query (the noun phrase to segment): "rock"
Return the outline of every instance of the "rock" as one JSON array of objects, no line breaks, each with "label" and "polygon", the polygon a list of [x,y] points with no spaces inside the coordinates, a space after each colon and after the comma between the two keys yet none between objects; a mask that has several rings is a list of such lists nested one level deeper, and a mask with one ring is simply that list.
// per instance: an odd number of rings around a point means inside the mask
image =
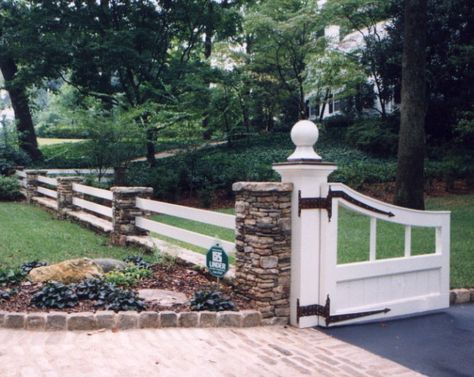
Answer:
[{"label": "rock", "polygon": [[107,273],[114,270],[123,270],[128,267],[127,263],[116,259],[108,258],[101,258],[97,259],[93,259],[92,262],[101,267],[104,273]]},{"label": "rock", "polygon": [[138,296],[146,301],[152,302],[164,307],[171,307],[174,305],[185,304],[188,300],[185,294],[177,292],[167,290],[159,289],[142,289],[138,291]]},{"label": "rock", "polygon": [[86,279],[94,278],[98,278],[102,276],[103,272],[102,268],[89,259],[85,258],[69,260],[60,263],[48,266],[40,267],[31,270],[29,274],[29,279],[33,282],[40,282],[55,281],[67,284],[80,282]]}]

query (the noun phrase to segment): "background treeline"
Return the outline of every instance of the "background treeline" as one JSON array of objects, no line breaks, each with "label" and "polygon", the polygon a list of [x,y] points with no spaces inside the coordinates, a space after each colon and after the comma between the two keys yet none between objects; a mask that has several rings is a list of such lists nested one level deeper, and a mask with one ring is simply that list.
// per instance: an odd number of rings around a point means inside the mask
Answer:
[{"label": "background treeline", "polygon": [[[403,0],[330,0],[319,10],[315,0],[275,0],[269,1],[235,0],[126,1],[116,0],[78,1],[9,1],[0,3],[0,67],[9,99],[2,99],[1,107],[12,106],[15,111],[15,128],[3,119],[0,141],[0,169],[4,172],[17,163],[51,167],[108,166],[129,168],[129,183],[152,184],[159,195],[171,195],[168,191],[211,191],[215,188],[229,189],[231,180],[254,179],[273,179],[268,163],[284,159],[291,146],[287,134],[296,120],[308,117],[309,94],[324,106],[331,93],[344,100],[341,114],[324,120],[321,148],[328,150],[322,156],[342,164],[338,178],[350,183],[393,180],[398,137],[399,115],[385,109],[390,101],[399,99],[403,42]],[[470,0],[428,0],[427,82],[428,86],[426,129],[428,152],[427,178],[437,177],[449,180],[472,177],[474,138],[474,45],[474,10]],[[364,33],[360,48],[343,52],[334,48],[324,34],[324,28],[334,24],[340,25],[342,37],[354,31]],[[82,143],[38,148],[37,136],[88,139]],[[165,161],[154,159],[155,152],[180,145],[191,152]],[[210,149],[192,151],[202,140],[227,139],[229,144]],[[129,159],[147,155],[147,163],[130,167]],[[383,20],[391,20],[382,34],[376,25]],[[380,110],[367,112],[378,101]],[[373,161],[385,161],[382,169]]]}]

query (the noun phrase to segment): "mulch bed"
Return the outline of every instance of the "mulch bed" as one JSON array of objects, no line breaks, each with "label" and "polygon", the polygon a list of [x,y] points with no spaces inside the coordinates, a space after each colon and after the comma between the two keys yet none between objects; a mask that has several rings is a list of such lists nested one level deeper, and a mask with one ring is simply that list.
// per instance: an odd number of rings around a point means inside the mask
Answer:
[{"label": "mulch bed", "polygon": [[[163,289],[182,293],[186,295],[189,300],[193,297],[194,292],[201,290],[208,290],[216,288],[216,279],[207,273],[202,271],[195,270],[183,264],[177,263],[172,266],[166,267],[157,264],[152,266],[153,275],[152,277],[141,280],[137,286],[131,289],[135,290],[148,288],[159,289]],[[40,309],[30,304],[32,295],[41,288],[42,284],[33,284],[29,282],[23,282],[19,287],[19,292],[8,300],[4,301],[0,300],[0,311],[17,312],[37,312],[64,311],[69,313],[76,312],[95,312],[103,309],[94,307],[94,302],[89,300],[79,301],[78,305],[74,307],[61,310],[57,309]],[[251,303],[236,294],[232,286],[221,282],[219,286],[219,290],[232,300],[236,305],[239,310],[254,309]],[[189,311],[190,307],[189,304],[161,307],[155,303],[146,302],[146,310],[155,311],[171,310],[176,312]]]}]

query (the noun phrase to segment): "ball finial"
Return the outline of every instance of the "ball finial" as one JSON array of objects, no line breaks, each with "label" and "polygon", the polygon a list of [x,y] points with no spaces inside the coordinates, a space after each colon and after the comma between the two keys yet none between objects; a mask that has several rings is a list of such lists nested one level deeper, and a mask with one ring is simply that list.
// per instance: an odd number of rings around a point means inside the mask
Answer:
[{"label": "ball finial", "polygon": [[317,126],[312,122],[308,120],[299,120],[293,127],[291,131],[291,138],[296,148],[292,155],[291,155],[286,159],[290,161],[295,160],[322,160],[322,158],[314,151],[313,146],[317,142],[319,134]]}]

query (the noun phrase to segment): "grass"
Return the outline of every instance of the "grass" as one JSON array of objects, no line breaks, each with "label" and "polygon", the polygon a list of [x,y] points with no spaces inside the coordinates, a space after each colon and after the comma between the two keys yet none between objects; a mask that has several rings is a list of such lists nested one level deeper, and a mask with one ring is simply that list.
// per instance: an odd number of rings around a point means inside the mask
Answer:
[{"label": "grass", "polygon": [[65,221],[56,220],[48,213],[42,209],[22,203],[0,203],[0,267],[14,267],[28,261],[39,260],[51,263],[62,261],[67,259],[83,257],[95,258],[104,257],[121,259],[128,255],[141,254],[141,250],[134,248],[126,248],[109,246],[107,237],[99,235],[76,224]]},{"label": "grass", "polygon": [[[235,242],[235,235],[233,230],[220,227],[199,222],[166,215],[153,215],[153,220],[169,225],[174,226],[220,239],[232,242]],[[202,254],[206,254],[208,250],[182,241],[159,235],[158,237],[163,240],[172,243],[176,245]],[[218,212],[233,213],[233,209],[223,209]],[[229,258],[229,262],[233,265],[235,258],[232,254]]]},{"label": "grass", "polygon": [[65,143],[74,143],[84,141],[84,139],[71,139],[53,138],[37,138],[38,143],[40,147],[48,145],[60,144]]}]

